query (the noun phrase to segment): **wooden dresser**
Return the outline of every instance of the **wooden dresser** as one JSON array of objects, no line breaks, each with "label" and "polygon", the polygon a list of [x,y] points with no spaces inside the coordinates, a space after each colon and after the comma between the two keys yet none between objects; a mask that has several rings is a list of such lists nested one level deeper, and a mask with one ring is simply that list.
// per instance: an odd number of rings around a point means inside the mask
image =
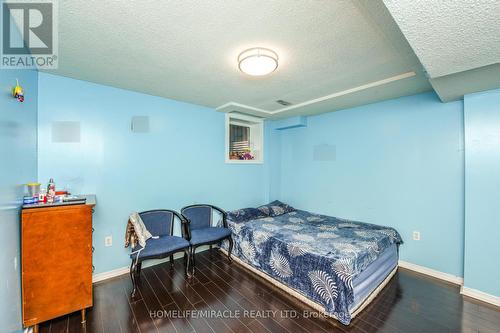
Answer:
[{"label": "wooden dresser", "polygon": [[34,330],[38,332],[38,323],[77,311],[81,311],[83,323],[85,319],[85,309],[92,306],[92,214],[95,203],[95,196],[87,196],[87,202],[83,204],[43,206],[38,206],[22,209],[21,230],[22,300],[23,325],[26,327],[35,325]]}]

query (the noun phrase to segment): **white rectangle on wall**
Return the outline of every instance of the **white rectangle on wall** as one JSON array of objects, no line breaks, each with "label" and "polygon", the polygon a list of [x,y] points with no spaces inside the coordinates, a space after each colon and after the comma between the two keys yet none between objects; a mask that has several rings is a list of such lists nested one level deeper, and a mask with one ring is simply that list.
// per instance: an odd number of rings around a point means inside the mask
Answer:
[{"label": "white rectangle on wall", "polygon": [[336,159],[336,147],[335,145],[327,144],[320,144],[313,147],[313,160],[316,161],[335,161]]},{"label": "white rectangle on wall", "polygon": [[81,138],[80,122],[76,121],[53,121],[51,128],[51,137],[53,143],[76,143],[80,142]]},{"label": "white rectangle on wall", "polygon": [[147,116],[133,116],[131,122],[131,128],[132,132],[137,133],[148,133],[150,130],[149,121],[149,117]]}]

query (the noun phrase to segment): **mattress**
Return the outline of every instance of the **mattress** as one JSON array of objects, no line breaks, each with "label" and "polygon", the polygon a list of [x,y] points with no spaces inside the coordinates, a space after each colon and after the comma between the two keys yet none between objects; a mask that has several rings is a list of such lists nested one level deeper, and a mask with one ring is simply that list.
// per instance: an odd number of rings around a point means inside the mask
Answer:
[{"label": "mattress", "polygon": [[[391,271],[387,272],[389,265],[380,265],[376,264],[372,267],[377,267],[376,272],[378,279],[381,279],[380,284],[375,283],[375,279],[368,279],[370,282],[368,286],[363,290],[360,283],[358,286],[358,293],[360,296],[357,301],[349,312],[350,318],[352,319],[368,305],[388,283],[397,271],[397,263]],[[279,281],[271,276],[256,268],[237,257],[233,257],[233,261],[237,263],[268,281],[288,294],[311,307],[320,313],[334,318],[338,320],[338,317],[326,311],[325,310],[324,306],[314,301],[299,291]],[[397,290],[392,287],[393,292],[386,296],[390,298],[390,301],[395,302],[399,301],[398,295],[393,293]],[[223,248],[219,249],[226,255],[228,255],[227,250]],[[397,252],[388,251],[388,253],[395,254],[397,257]]]},{"label": "mattress", "polygon": [[349,307],[350,312],[352,313],[358,309],[363,303],[381,284],[398,265],[398,254],[397,245],[394,244],[388,248],[372,263],[362,272],[353,279],[354,302]]}]

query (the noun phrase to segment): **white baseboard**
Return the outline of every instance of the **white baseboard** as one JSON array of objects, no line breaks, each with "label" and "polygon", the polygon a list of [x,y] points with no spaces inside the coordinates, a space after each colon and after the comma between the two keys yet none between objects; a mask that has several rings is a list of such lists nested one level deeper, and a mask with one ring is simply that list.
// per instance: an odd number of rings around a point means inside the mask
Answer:
[{"label": "white baseboard", "polygon": [[463,286],[464,282],[464,279],[460,277],[438,271],[422,266],[403,261],[398,261],[399,266],[419,273],[427,275],[449,282],[456,284],[461,286],[460,294],[500,307],[500,297],[496,296],[474,289]]},{"label": "white baseboard", "polygon": [[481,301],[495,305],[500,307],[500,297],[495,296],[481,291],[463,286],[462,285],[460,292],[461,294]]},{"label": "white baseboard", "polygon": [[[126,274],[129,274],[130,270],[130,266],[127,266],[104,272],[100,273],[94,274],[92,278],[92,282],[95,283],[99,282],[119,276]],[[169,261],[169,258],[165,258],[163,259],[153,260],[149,260],[145,261],[142,267],[145,268],[160,264]],[[209,246],[201,246],[195,251],[198,253],[209,249]],[[174,254],[174,259],[183,258],[184,254],[179,252],[179,253]]]},{"label": "white baseboard", "polygon": [[463,285],[463,278],[450,274],[442,272],[422,266],[411,263],[405,261],[399,260],[398,264],[400,267],[408,269],[416,272],[434,277],[451,283],[459,285]]},{"label": "white baseboard", "polygon": [[92,282],[95,283],[109,279],[122,275],[130,273],[129,272],[130,267],[123,267],[109,271],[95,274],[92,277]]}]

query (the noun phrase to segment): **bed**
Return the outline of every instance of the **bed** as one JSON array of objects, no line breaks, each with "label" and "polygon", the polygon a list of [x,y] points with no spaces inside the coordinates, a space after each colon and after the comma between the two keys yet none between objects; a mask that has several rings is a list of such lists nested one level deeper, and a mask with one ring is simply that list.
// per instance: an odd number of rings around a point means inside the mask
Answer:
[{"label": "bed", "polygon": [[372,300],[396,272],[398,260],[398,246],[403,243],[399,233],[393,228],[353,221],[297,210],[278,201],[261,207],[238,210],[228,214],[228,225],[232,232],[234,243],[233,253],[236,261],[321,312],[336,319],[346,325]]}]

